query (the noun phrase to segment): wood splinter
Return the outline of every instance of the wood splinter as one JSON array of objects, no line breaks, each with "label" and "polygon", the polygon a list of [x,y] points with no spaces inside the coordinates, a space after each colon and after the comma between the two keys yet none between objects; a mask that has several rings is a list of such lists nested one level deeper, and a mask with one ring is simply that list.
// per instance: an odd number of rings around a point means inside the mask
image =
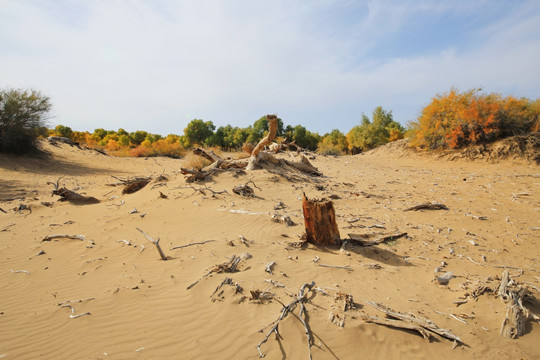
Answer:
[{"label": "wood splinter", "polygon": [[159,243],[160,240],[159,237],[157,241],[152,238],[139,228],[135,228],[140,232],[151,242],[155,245],[160,255],[161,259],[165,261],[170,259],[164,254],[164,253]]}]

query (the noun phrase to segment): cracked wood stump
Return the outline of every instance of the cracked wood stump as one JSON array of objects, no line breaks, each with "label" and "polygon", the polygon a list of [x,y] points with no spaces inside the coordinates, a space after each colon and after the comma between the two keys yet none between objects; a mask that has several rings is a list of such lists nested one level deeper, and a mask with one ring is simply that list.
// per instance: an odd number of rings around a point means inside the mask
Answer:
[{"label": "cracked wood stump", "polygon": [[304,217],[306,236],[306,240],[310,243],[321,245],[338,245],[340,242],[340,235],[336,221],[335,212],[332,201],[320,200],[309,200],[304,193],[303,198],[303,205],[302,203]]}]

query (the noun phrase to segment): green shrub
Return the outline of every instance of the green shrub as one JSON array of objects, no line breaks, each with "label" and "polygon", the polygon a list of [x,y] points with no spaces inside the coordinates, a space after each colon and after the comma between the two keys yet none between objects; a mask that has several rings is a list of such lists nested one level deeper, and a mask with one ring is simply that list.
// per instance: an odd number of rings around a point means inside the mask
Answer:
[{"label": "green shrub", "polygon": [[0,91],[0,152],[11,153],[25,153],[36,149],[36,139],[40,136],[47,136],[46,122],[51,106],[50,99],[36,90],[6,89]]}]

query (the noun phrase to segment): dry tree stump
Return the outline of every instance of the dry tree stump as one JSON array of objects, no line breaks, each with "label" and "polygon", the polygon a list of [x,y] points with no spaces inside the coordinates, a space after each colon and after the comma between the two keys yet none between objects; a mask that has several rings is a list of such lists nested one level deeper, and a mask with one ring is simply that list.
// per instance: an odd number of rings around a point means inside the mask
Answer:
[{"label": "dry tree stump", "polygon": [[340,236],[336,220],[335,212],[332,201],[320,200],[309,200],[304,193],[303,198],[303,205],[302,203],[305,224],[306,238],[307,242],[319,245],[338,245],[340,242]]}]

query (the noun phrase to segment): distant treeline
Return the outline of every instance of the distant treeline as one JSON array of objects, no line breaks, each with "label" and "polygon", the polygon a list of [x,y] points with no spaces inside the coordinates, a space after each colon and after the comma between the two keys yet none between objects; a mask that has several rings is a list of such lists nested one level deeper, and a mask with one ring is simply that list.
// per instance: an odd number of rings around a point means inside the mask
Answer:
[{"label": "distant treeline", "polygon": [[[479,88],[463,92],[452,88],[449,92],[435,96],[423,110],[417,120],[409,123],[407,129],[393,119],[392,111],[385,110],[380,106],[374,109],[371,118],[363,114],[359,125],[355,126],[345,134],[336,129],[324,135],[309,131],[302,125],[286,125],[278,118],[277,142],[294,143],[300,147],[325,154],[339,155],[345,153],[355,154],[409,136],[411,146],[424,149],[457,148],[473,144],[489,142],[509,136],[540,131],[540,99],[533,101],[525,98],[503,97],[499,94],[483,94]],[[51,107],[50,99],[36,90],[23,90],[7,89],[0,91],[0,152],[22,153],[34,148],[36,139],[43,136],[61,136],[71,139],[87,146],[107,151],[115,156],[163,156],[182,157],[188,149],[196,146],[219,147],[225,150],[238,150],[248,143],[255,144],[267,134],[268,119],[264,116],[255,121],[252,125],[242,128],[229,125],[216,128],[212,122],[196,119],[189,122],[182,135],[171,134],[163,136],[142,131],[127,132],[123,129],[114,130],[96,129],[91,133],[72,130],[69,126],[59,125],[52,129],[45,127]]]},{"label": "distant treeline", "polygon": [[[225,150],[239,150],[246,144],[257,144],[268,132],[268,119],[264,115],[248,127],[242,128],[229,125],[216,128],[212,122],[199,119],[195,119],[189,122],[182,135],[170,134],[165,137],[143,131],[128,132],[123,129],[115,130],[95,129],[93,133],[74,131],[69,127],[61,124],[49,130],[49,135],[66,137],[90,147],[98,148],[118,156],[147,156],[164,155],[176,157],[182,156],[186,149],[199,146],[208,147],[219,147]],[[321,153],[339,155],[345,153],[356,153],[373,148],[391,141],[403,138],[405,130],[400,124],[393,120],[392,112],[384,110],[381,106],[374,109],[372,121],[366,115],[362,115],[362,124],[353,128],[347,135],[336,129],[323,135],[308,130],[302,125],[293,126],[289,125],[285,126],[282,120],[278,117],[277,142],[293,142],[300,147]]]}]

